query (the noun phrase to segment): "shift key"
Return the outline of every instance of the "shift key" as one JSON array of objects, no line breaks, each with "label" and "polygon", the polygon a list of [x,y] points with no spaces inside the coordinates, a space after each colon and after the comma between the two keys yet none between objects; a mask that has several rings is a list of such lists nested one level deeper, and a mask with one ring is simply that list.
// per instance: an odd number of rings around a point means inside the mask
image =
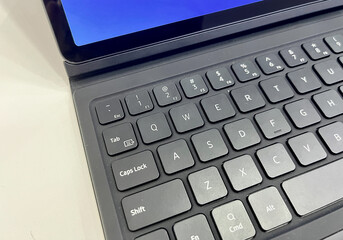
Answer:
[{"label": "shift key", "polygon": [[150,225],[164,220],[187,211],[191,209],[191,204],[181,179],[177,179],[149,189],[129,196],[124,198],[122,201],[123,210],[127,221],[128,227],[132,232]]}]

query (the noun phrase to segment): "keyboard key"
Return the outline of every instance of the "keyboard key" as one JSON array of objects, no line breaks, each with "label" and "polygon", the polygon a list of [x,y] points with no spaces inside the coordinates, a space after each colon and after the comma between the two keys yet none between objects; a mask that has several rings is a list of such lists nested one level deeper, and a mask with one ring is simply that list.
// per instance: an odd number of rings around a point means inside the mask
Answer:
[{"label": "keyboard key", "polygon": [[219,94],[214,96],[201,100],[201,103],[202,107],[206,114],[210,122],[214,123],[234,116],[236,115],[236,113],[233,107],[228,98],[225,94]]},{"label": "keyboard key", "polygon": [[341,96],[334,90],[330,90],[316,95],[314,95],[313,99],[323,114],[328,118],[332,118],[340,115],[343,114],[343,100]]},{"label": "keyboard key", "polygon": [[108,154],[113,156],[133,149],[137,148],[138,145],[134,131],[131,124],[129,123],[123,123],[125,124],[118,125],[114,127],[109,128],[103,131],[103,136]]},{"label": "keyboard key", "polygon": [[244,156],[239,157],[225,162],[223,166],[228,177],[233,187],[236,191],[240,191],[250,187],[258,184],[262,182],[262,178],[252,158],[248,155],[244,155]]},{"label": "keyboard key", "polygon": [[307,57],[301,48],[297,47],[291,47],[291,48],[280,51],[280,54],[283,59],[289,67],[296,67],[307,63],[308,61]]},{"label": "keyboard key", "polygon": [[252,85],[249,85],[233,90],[232,89],[231,94],[240,111],[244,113],[252,111],[261,108],[265,106],[265,101],[256,87]]},{"label": "keyboard key", "polygon": [[338,59],[342,66],[343,64],[343,57],[341,57]]},{"label": "keyboard key", "polygon": [[295,165],[283,145],[279,143],[275,144],[259,150],[256,153],[263,167],[267,174],[270,178],[274,178],[295,170]]},{"label": "keyboard key", "polygon": [[153,232],[147,234],[143,236],[134,239],[137,240],[170,240],[170,239],[166,230],[164,229],[160,229]]},{"label": "keyboard key", "polygon": [[137,115],[146,112],[151,111],[154,107],[149,94],[147,91],[142,91],[137,93],[126,96],[125,99],[129,112],[132,115]]},{"label": "keyboard key", "polygon": [[156,98],[158,105],[163,107],[164,106],[165,106],[176,103],[182,100],[179,92],[174,83],[168,83],[170,84],[166,84],[158,86],[153,89],[154,94]]},{"label": "keyboard key", "polygon": [[260,143],[261,139],[258,134],[255,128],[249,119],[243,119],[235,122],[224,125],[224,129],[229,139],[235,150],[241,150],[257,144]]},{"label": "keyboard key", "polygon": [[343,87],[342,85],[339,89],[342,95],[343,95]]},{"label": "keyboard key", "polygon": [[230,74],[226,68],[222,67],[223,68],[220,68],[213,70],[207,72],[206,75],[213,89],[218,90],[229,87],[235,84],[232,76]]},{"label": "keyboard key", "polygon": [[204,122],[200,114],[198,109],[195,104],[191,103],[184,105],[174,108],[172,108],[169,112],[176,129],[179,133],[181,133],[195,129],[203,126]]},{"label": "keyboard key", "polygon": [[124,213],[128,226],[131,231],[134,231],[177,215],[187,211],[191,209],[191,204],[185,189],[184,185],[180,179],[174,180],[126,197],[122,201],[122,205]]},{"label": "keyboard key", "polygon": [[185,169],[190,167],[194,165],[194,160],[189,149],[187,144],[185,140],[181,139],[158,147],[157,151],[161,160],[164,169],[167,174],[171,174]]},{"label": "keyboard key", "polygon": [[293,97],[294,95],[293,91],[289,85],[284,77],[275,77],[270,79],[266,80],[260,82],[260,85],[263,91],[266,95],[269,101],[273,103],[281,102],[282,101]]},{"label": "keyboard key", "polygon": [[320,81],[314,73],[309,69],[305,68],[306,69],[300,69],[296,71],[288,73],[287,76],[290,81],[297,91],[298,93],[303,94],[316,90],[321,88],[322,85]]},{"label": "keyboard key", "polygon": [[252,223],[242,202],[238,200],[236,200],[216,208],[212,211],[212,215],[219,232],[222,240],[244,240],[251,239],[256,233],[255,229]]},{"label": "keyboard key", "polygon": [[[174,228],[174,232],[177,240],[203,240],[201,239],[208,240],[215,240],[213,235],[206,218],[203,214],[200,214],[184,220],[176,223],[173,228]],[[160,239],[155,239],[158,240]]]},{"label": "keyboard key", "polygon": [[292,220],[292,216],[290,212],[278,190],[274,187],[269,187],[267,188],[252,194],[248,198],[249,202],[263,230],[268,231],[274,229],[283,225],[291,221]]},{"label": "keyboard key", "polygon": [[314,134],[309,132],[310,133],[305,133],[296,137],[294,137],[288,140],[288,143],[290,147],[300,163],[305,166],[309,165],[318,161],[325,159],[327,156],[327,154],[318,140],[315,136]]},{"label": "keyboard key", "polygon": [[121,104],[119,99],[106,99],[96,104],[96,111],[99,121],[101,124],[105,124],[123,119],[125,115]]},{"label": "keyboard key", "polygon": [[319,40],[315,40],[313,41],[302,45],[307,54],[309,55],[312,60],[317,60],[328,57],[330,56],[329,51],[329,49],[325,46],[323,42]]},{"label": "keyboard key", "polygon": [[301,216],[303,216],[323,208],[343,198],[343,176],[342,172],[343,166],[343,159],[339,160],[321,167],[283,182],[282,186],[296,211]]},{"label": "keyboard key", "polygon": [[298,101],[285,105],[285,109],[295,125],[299,128],[304,128],[317,123],[321,121],[321,118],[309,100],[305,99],[303,99]]},{"label": "keyboard key", "polygon": [[280,59],[274,54],[267,54],[269,55],[257,57],[256,60],[262,71],[267,75],[282,71],[284,68],[284,67]]},{"label": "keyboard key", "polygon": [[203,79],[200,75],[194,75],[194,76],[182,79],[180,82],[181,85],[186,97],[191,98],[199,96],[207,93],[208,91],[208,89]]},{"label": "keyboard key", "polygon": [[159,176],[159,172],[156,165],[153,155],[150,151],[145,151],[140,153],[123,158],[119,160],[115,160],[112,164],[112,169],[117,187],[121,191],[126,190],[151,181],[157,179]]},{"label": "keyboard key", "polygon": [[194,173],[193,173],[188,176],[188,179],[195,197],[198,204],[203,205],[221,198],[226,196],[228,192],[220,175],[216,167],[210,167]]},{"label": "keyboard key", "polygon": [[343,36],[340,34],[337,35],[329,37],[327,37],[324,39],[333,52],[338,53],[342,53],[343,51]]},{"label": "keyboard key", "polygon": [[228,154],[228,150],[221,136],[221,135],[217,129],[213,129],[197,134],[193,135],[191,138],[193,144],[199,157],[200,161],[205,162],[216,159],[217,158],[225,155]]},{"label": "keyboard key", "polygon": [[320,127],[318,131],[320,135],[332,153],[337,154],[342,153],[343,151],[343,123],[341,122],[336,122],[321,128]]},{"label": "keyboard key", "polygon": [[343,81],[343,70],[341,66],[335,61],[334,60],[330,60],[328,61],[327,61],[320,63],[314,65],[314,68],[323,81],[328,85],[330,85]]},{"label": "keyboard key", "polygon": [[147,144],[151,143],[170,137],[172,134],[168,123],[164,114],[163,113],[159,113],[138,119],[137,124],[142,137],[143,142]]},{"label": "keyboard key", "polygon": [[235,74],[239,81],[244,82],[250,81],[251,80],[256,79],[260,77],[260,74],[257,68],[250,60],[246,60],[246,61],[239,62],[232,65],[232,68]]},{"label": "keyboard key", "polygon": [[283,115],[279,109],[272,109],[265,112],[260,113],[255,115],[255,119],[261,129],[263,133],[267,139],[272,139],[277,137],[288,133],[291,132],[291,128]]}]

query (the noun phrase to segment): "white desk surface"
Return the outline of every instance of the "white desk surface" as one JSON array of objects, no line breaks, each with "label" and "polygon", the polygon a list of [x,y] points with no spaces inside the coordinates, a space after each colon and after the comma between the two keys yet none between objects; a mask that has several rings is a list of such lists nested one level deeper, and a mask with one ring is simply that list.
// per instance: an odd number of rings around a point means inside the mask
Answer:
[{"label": "white desk surface", "polygon": [[68,79],[63,68],[63,61],[56,44],[41,0],[28,1],[18,0],[0,0],[0,154],[0,239],[5,240],[62,240],[104,239],[87,165],[70,92]]}]

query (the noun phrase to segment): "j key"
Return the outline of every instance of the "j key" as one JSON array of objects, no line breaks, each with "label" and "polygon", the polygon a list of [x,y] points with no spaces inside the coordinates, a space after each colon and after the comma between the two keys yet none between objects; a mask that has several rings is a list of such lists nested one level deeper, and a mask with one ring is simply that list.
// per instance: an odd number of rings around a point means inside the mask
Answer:
[{"label": "j key", "polygon": [[303,134],[292,138],[288,140],[288,143],[296,157],[302,165],[306,166],[318,161],[325,159],[327,156],[327,154],[318,140],[313,133],[305,133]]},{"label": "j key", "polygon": [[291,221],[292,220],[292,216],[289,210],[279,192],[275,187],[269,187],[258,192],[251,194],[248,198],[249,202],[252,207],[255,214],[263,230],[268,231],[274,229],[283,225]]},{"label": "j key", "polygon": [[181,101],[181,97],[175,85],[176,84],[170,83],[168,84],[166,84],[155,87],[153,90],[155,96],[159,106],[165,106],[176,103],[180,101]]},{"label": "j key", "polygon": [[[163,184],[123,198],[122,205],[125,216],[128,226],[131,231],[135,231],[142,228],[169,218],[187,211],[191,209],[191,204],[181,179],[177,179]],[[163,196],[163,201],[161,200],[161,196]]]},{"label": "j key", "polygon": [[262,178],[252,158],[248,155],[244,155],[244,156],[239,157],[225,162],[223,166],[228,177],[233,187],[236,191],[240,191],[250,187],[258,184],[262,182]]},{"label": "j key", "polygon": [[252,223],[242,202],[238,200],[236,200],[216,208],[212,211],[212,215],[219,232],[222,240],[244,240],[251,239],[256,233],[255,229]]},{"label": "j key", "polygon": [[166,230],[164,229],[160,229],[153,232],[147,234],[143,236],[134,239],[137,240],[170,240],[170,239]]},{"label": "j key", "polygon": [[329,51],[329,49],[325,46],[323,42],[319,40],[315,40],[315,41],[310,42],[302,45],[307,54],[309,55],[312,60],[318,60],[330,56]]},{"label": "j key", "polygon": [[232,65],[232,68],[236,76],[239,80],[239,81],[244,82],[259,78],[260,76],[260,74],[258,70],[254,64],[251,61],[247,60],[245,61],[239,62]]},{"label": "j key", "polygon": [[108,154],[111,155],[116,155],[129,150],[135,149],[138,145],[134,131],[131,124],[129,123],[125,123],[120,125],[106,129],[103,133],[103,136]]},{"label": "j key", "polygon": [[324,39],[325,41],[329,46],[333,52],[338,53],[342,53],[343,51],[343,35],[339,34],[334,36],[328,37],[327,37]]},{"label": "j key", "polygon": [[289,67],[294,67],[299,66],[303,64],[306,64],[308,61],[307,57],[301,48],[297,47],[294,47],[280,51],[280,54],[283,59]]},{"label": "j key", "polygon": [[159,172],[156,165],[153,155],[150,151],[145,151],[119,160],[115,160],[112,164],[112,169],[116,182],[117,187],[121,191],[149,182],[158,178],[159,176]]},{"label": "j key", "polygon": [[219,94],[214,96],[201,100],[201,104],[210,122],[216,122],[232,117],[236,115],[236,113],[233,107],[228,98],[225,94]]},{"label": "j key", "polygon": [[158,113],[153,115],[146,117],[138,119],[137,124],[142,137],[144,143],[148,144],[154,142],[170,137],[172,134],[168,123],[164,114],[162,113]]},{"label": "j key", "polygon": [[299,128],[304,128],[317,123],[321,121],[321,118],[309,100],[305,99],[303,99],[298,101],[285,105],[285,109],[295,125]]},{"label": "j key", "polygon": [[263,91],[266,95],[269,101],[273,103],[276,103],[293,97],[294,95],[293,91],[289,85],[284,77],[276,77],[266,80],[260,82],[260,85]]},{"label": "j key", "polygon": [[186,97],[191,98],[199,96],[207,93],[208,91],[208,89],[203,79],[200,75],[194,75],[194,76],[182,79],[180,82],[181,85]]},{"label": "j key", "polygon": [[170,115],[177,131],[181,133],[195,129],[203,126],[204,122],[200,114],[198,109],[195,104],[191,103],[174,108],[173,107],[170,111]]},{"label": "j key", "polygon": [[343,114],[343,100],[341,96],[334,90],[330,90],[316,95],[315,94],[313,98],[315,102],[324,115],[328,118],[332,118],[340,115]]},{"label": "j key", "polygon": [[265,112],[255,115],[255,119],[257,122],[263,133],[267,139],[272,139],[285,134],[289,133],[291,130],[291,128],[283,115],[279,109],[272,109]]},{"label": "j key", "polygon": [[213,89],[218,90],[229,87],[233,85],[234,85],[234,81],[232,77],[226,68],[222,67],[224,68],[220,68],[213,70],[207,72],[206,75]]},{"label": "j key", "polygon": [[96,108],[97,115],[100,123],[102,124],[106,124],[112,122],[117,121],[124,118],[124,113],[119,99],[107,99],[97,103]]},{"label": "j key", "polygon": [[300,69],[296,71],[288,73],[287,76],[290,81],[297,91],[298,93],[303,94],[316,90],[321,88],[322,85],[320,81],[314,73],[309,69],[305,68],[306,69]]},{"label": "j key", "polygon": [[252,85],[249,85],[233,90],[232,89],[231,94],[240,111],[244,113],[252,111],[261,108],[265,106],[265,101],[256,87]]},{"label": "j key", "polygon": [[[184,220],[176,223],[174,226],[174,230],[176,237],[177,240],[203,240],[201,239],[208,240],[215,240],[213,235],[206,218],[204,215],[200,214]],[[155,240],[159,240],[161,239],[157,239]]]},{"label": "j key", "polygon": [[342,153],[343,151],[343,123],[341,122],[336,122],[321,128],[318,131],[320,135],[332,153],[337,154]]},{"label": "j key", "polygon": [[268,75],[271,74],[282,71],[284,68],[284,67],[280,59],[274,54],[267,54],[269,55],[257,57],[256,60],[258,64],[264,73]]},{"label": "j key", "polygon": [[132,115],[137,115],[145,112],[150,111],[153,109],[153,104],[150,97],[148,92],[146,91],[142,91],[137,93],[126,96],[125,99],[126,103],[128,107],[129,113]]},{"label": "j key", "polygon": [[328,85],[330,85],[343,81],[343,69],[337,62],[333,60],[328,60],[330,61],[327,61],[314,65],[314,68],[323,81]]}]

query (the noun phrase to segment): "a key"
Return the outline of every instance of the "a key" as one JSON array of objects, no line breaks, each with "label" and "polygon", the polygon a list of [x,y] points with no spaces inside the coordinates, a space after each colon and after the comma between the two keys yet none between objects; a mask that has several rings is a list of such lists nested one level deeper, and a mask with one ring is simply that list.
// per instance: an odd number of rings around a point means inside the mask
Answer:
[{"label": "a key", "polygon": [[305,69],[300,69],[293,72],[288,73],[287,76],[290,81],[297,91],[297,92],[301,94],[305,94],[307,93],[321,88],[322,85],[320,81],[317,77],[310,69],[304,68]]},{"label": "a key", "polygon": [[261,108],[265,106],[265,102],[262,96],[258,90],[254,85],[249,85],[242,87],[231,91],[231,94],[234,100],[240,111],[244,113],[252,111]]},{"label": "a key", "polygon": [[285,105],[285,109],[293,122],[298,128],[304,128],[317,123],[321,121],[321,118],[309,100],[305,99],[303,99],[298,101]]},{"label": "a key", "polygon": [[244,82],[256,79],[260,77],[260,74],[257,68],[250,60],[246,60],[246,61],[239,62],[232,65],[232,68],[235,74],[239,81]]},{"label": "a key", "polygon": [[236,115],[236,113],[233,107],[228,98],[225,94],[220,94],[201,100],[201,103],[202,107],[206,114],[210,122],[214,123],[222,120],[230,118]]},{"label": "a key", "polygon": [[178,107],[172,108],[169,112],[176,129],[179,133],[181,133],[195,129],[203,126],[204,122],[200,114],[198,109],[195,104],[191,103],[184,105]]},{"label": "a key", "polygon": [[285,49],[280,51],[280,54],[283,59],[289,67],[294,67],[302,65],[307,63],[308,61],[307,57],[301,48],[297,47],[291,47],[293,48]]},{"label": "a key", "polygon": [[310,57],[313,60],[317,60],[328,57],[330,56],[329,49],[325,46],[323,42],[319,40],[315,40],[313,41],[302,45],[302,46],[306,52]]},{"label": "a key", "polygon": [[332,153],[337,154],[342,153],[343,151],[343,123],[341,122],[336,122],[321,128],[320,127],[318,131],[321,137]]},{"label": "a key", "polygon": [[153,108],[154,107],[149,94],[147,91],[140,91],[142,92],[137,92],[137,93],[126,96],[125,99],[129,112],[132,115],[137,115],[146,112],[151,111]]},{"label": "a key", "polygon": [[308,132],[298,136],[292,138],[288,140],[288,144],[300,163],[305,166],[309,165],[318,161],[325,159],[327,156],[327,154],[318,140],[313,133]]},{"label": "a key", "polygon": [[[176,223],[173,228],[177,240],[215,240],[212,232],[206,218],[203,214],[200,214]],[[155,239],[158,240],[160,239]]]},{"label": "a key", "polygon": [[185,78],[180,81],[180,83],[185,94],[187,98],[191,98],[199,96],[207,93],[208,91],[208,89],[203,79],[200,75],[193,75],[195,76]]},{"label": "a key", "polygon": [[293,97],[294,95],[293,91],[287,82],[287,80],[283,77],[275,77],[270,79],[266,80],[260,82],[260,86],[270,102],[275,103],[280,102]]},{"label": "a key", "polygon": [[223,166],[228,177],[235,191],[240,191],[258,184],[262,182],[262,178],[252,158],[248,155],[245,155],[240,157],[226,161],[223,165]]},{"label": "a key", "polygon": [[215,69],[207,72],[206,75],[213,89],[218,90],[229,87],[235,84],[232,76],[230,74],[226,68],[222,67],[222,68]]},{"label": "a key", "polygon": [[339,34],[337,34],[337,35],[329,37],[327,37],[324,39],[325,41],[331,49],[334,52],[338,54],[343,52],[343,35]]},{"label": "a key", "polygon": [[96,111],[99,121],[101,124],[105,124],[123,119],[125,115],[121,104],[119,99],[106,99],[96,104]]},{"label": "a key", "polygon": [[153,89],[153,92],[156,98],[157,102],[159,106],[165,106],[176,103],[182,100],[179,92],[174,83],[168,83],[170,84],[165,84],[158,86]]},{"label": "a key", "polygon": [[256,61],[264,73],[267,75],[282,71],[284,68],[284,67],[280,59],[274,54],[269,54],[265,56],[256,57]]},{"label": "a key", "polygon": [[170,240],[169,236],[166,230],[164,229],[160,229],[155,231],[144,235],[137,238],[134,239],[136,240]]},{"label": "a key", "polygon": [[188,180],[190,184],[195,197],[198,204],[203,205],[221,198],[226,196],[228,192],[221,177],[217,168],[215,167],[210,167],[194,173],[193,173],[188,176]]},{"label": "a key", "polygon": [[313,96],[313,99],[323,114],[328,118],[332,118],[340,115],[343,114],[343,100],[341,96],[334,90],[331,90],[324,92]]},{"label": "a key", "polygon": [[324,82],[328,85],[330,85],[343,81],[343,69],[336,61],[332,60],[329,60],[327,61],[313,65],[315,70]]}]

